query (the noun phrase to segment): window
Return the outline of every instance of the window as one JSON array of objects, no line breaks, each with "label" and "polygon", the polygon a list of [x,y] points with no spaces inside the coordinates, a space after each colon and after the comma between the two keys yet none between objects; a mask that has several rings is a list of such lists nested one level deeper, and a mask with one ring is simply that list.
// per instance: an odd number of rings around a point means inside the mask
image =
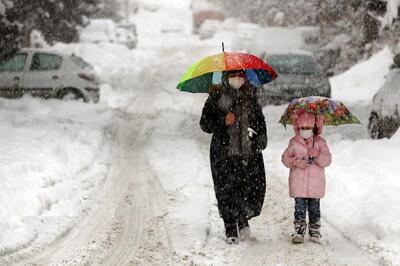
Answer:
[{"label": "window", "polygon": [[34,71],[56,70],[60,68],[62,63],[62,57],[52,54],[47,54],[35,53],[32,59],[32,63],[30,69]]},{"label": "window", "polygon": [[312,57],[307,55],[287,54],[275,54],[267,56],[266,61],[269,65],[273,67],[279,74],[293,74],[302,75],[318,74],[319,70],[317,65]]},{"label": "window", "polygon": [[0,64],[0,72],[16,72],[23,71],[24,67],[26,62],[27,54],[16,54],[16,55],[7,61]]},{"label": "window", "polygon": [[80,57],[79,57],[75,55],[71,55],[71,57],[70,58],[73,63],[83,69],[83,68],[87,68],[91,69],[93,68],[90,64]]}]

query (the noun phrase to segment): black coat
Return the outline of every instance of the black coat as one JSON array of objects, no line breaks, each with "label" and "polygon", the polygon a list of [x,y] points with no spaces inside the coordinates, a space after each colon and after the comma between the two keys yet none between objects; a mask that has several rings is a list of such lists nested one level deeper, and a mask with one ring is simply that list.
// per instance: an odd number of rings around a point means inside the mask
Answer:
[{"label": "black coat", "polygon": [[228,110],[224,110],[220,106],[221,92],[217,92],[209,96],[203,108],[200,124],[202,130],[208,133],[213,134],[210,149],[210,161],[211,169],[220,216],[226,221],[231,222],[241,220],[247,220],[260,214],[264,199],[266,186],[265,173],[263,158],[261,151],[267,147],[267,132],[265,118],[255,96],[251,96],[250,100],[251,102],[249,110],[249,125],[258,134],[251,137],[251,145],[253,153],[250,157],[228,156],[229,140],[228,126],[225,125],[225,120]]}]

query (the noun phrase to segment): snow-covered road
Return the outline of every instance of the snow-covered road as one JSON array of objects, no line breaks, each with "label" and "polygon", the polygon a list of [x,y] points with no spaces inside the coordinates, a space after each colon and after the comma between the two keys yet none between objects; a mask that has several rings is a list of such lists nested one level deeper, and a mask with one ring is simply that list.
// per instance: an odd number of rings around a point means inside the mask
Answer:
[{"label": "snow-covered road", "polygon": [[[365,126],[351,126],[325,129],[325,135],[333,153],[334,166],[327,170],[328,182],[328,197],[322,200],[323,226],[323,240],[321,245],[307,242],[303,245],[291,245],[291,241],[293,204],[287,193],[287,171],[280,162],[280,157],[293,133],[290,127],[286,130],[276,122],[286,106],[269,106],[264,108],[268,129],[269,147],[263,152],[267,171],[267,192],[262,215],[249,221],[256,240],[231,246],[225,243],[222,221],[218,215],[209,166],[209,150],[210,136],[200,131],[198,123],[206,95],[180,93],[174,88],[181,74],[191,63],[207,54],[219,52],[221,38],[229,38],[229,32],[213,40],[200,41],[190,33],[191,14],[186,3],[176,0],[168,3],[157,12],[141,10],[135,17],[140,38],[138,50],[132,52],[107,45],[93,49],[84,45],[59,45],[57,49],[72,50],[99,66],[104,80],[111,84],[103,86],[101,107],[87,107],[90,116],[101,115],[94,124],[105,148],[91,151],[102,153],[101,159],[107,166],[107,171],[97,173],[99,181],[87,196],[91,199],[88,210],[78,214],[69,227],[54,239],[38,238],[25,248],[2,257],[0,263],[20,265],[379,265],[390,265],[389,260],[397,251],[387,252],[379,240],[394,232],[399,232],[393,223],[388,228],[381,226],[386,220],[364,225],[362,218],[370,216],[369,209],[359,212],[359,208],[371,207],[363,204],[370,192],[364,195],[357,188],[359,180],[352,181],[348,176],[350,169],[357,178],[363,174],[369,184],[382,186],[390,181],[389,177],[371,181],[385,162],[364,166],[361,162],[348,162],[359,150],[372,157],[364,147],[375,149],[377,157],[382,156],[383,150],[398,154],[399,140],[369,141]],[[159,35],[161,24],[153,21],[167,21],[184,25],[184,32]],[[355,103],[348,106],[365,124],[368,118],[368,106]],[[76,130],[87,128],[87,120],[78,120],[76,112],[64,114]],[[23,99],[59,109],[56,104],[34,99]],[[37,227],[38,234],[45,234],[45,229]],[[379,237],[369,231],[376,227]],[[103,53],[104,57],[101,61],[98,53]],[[394,171],[399,170],[397,166],[391,166]],[[67,142],[61,150],[71,144]],[[357,193],[358,198],[350,196]],[[229,40],[224,40],[229,47]],[[37,123],[44,123],[44,118]]]}]

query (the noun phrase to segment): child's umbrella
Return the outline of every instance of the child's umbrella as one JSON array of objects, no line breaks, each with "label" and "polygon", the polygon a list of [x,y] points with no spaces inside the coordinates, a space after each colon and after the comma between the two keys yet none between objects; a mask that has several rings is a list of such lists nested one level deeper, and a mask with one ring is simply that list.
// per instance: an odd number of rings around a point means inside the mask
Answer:
[{"label": "child's umbrella", "polygon": [[[315,115],[315,122],[318,116],[322,117],[324,122],[323,125],[331,126],[335,126],[347,124],[361,124],[360,120],[352,114],[344,104],[338,101],[328,98],[316,96],[308,96],[310,97],[299,98],[292,100],[289,104],[284,113],[281,117],[279,122],[286,127],[287,124],[293,124],[293,115],[303,112],[307,112]],[[313,163],[312,162],[314,158],[309,158],[309,163]],[[313,146],[314,148],[315,137],[313,140]],[[314,130],[315,132],[316,125],[315,123]]]},{"label": "child's umbrella", "polygon": [[289,104],[284,113],[281,117],[279,123],[286,127],[287,124],[293,124],[293,115],[300,111],[300,110],[311,113],[317,116],[320,116],[324,118],[324,125],[331,126],[335,126],[347,124],[361,124],[360,120],[352,114],[350,112],[346,106],[342,103],[329,98],[317,96],[308,96],[310,97],[299,98],[292,100]]}]

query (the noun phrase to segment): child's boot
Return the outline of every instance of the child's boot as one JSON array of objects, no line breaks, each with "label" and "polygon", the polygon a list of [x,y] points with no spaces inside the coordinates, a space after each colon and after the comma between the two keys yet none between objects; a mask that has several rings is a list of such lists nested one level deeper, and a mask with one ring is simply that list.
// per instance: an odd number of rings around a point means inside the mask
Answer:
[{"label": "child's boot", "polygon": [[309,230],[310,240],[311,242],[320,243],[320,240],[322,236],[320,232],[320,227],[322,226],[318,223],[314,224],[310,224],[309,226]]},{"label": "child's boot", "polygon": [[306,221],[302,220],[298,221],[295,221],[294,224],[295,233],[292,236],[292,243],[296,244],[300,244],[304,243],[304,236],[306,231],[307,225]]}]

